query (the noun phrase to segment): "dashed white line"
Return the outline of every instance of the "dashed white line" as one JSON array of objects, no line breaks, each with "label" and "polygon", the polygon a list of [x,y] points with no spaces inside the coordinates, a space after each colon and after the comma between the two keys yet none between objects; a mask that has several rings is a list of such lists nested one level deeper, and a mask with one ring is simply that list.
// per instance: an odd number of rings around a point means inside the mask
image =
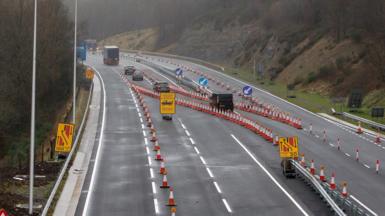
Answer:
[{"label": "dashed white line", "polygon": [[351,155],[347,153],[344,154],[349,157],[351,156]]},{"label": "dashed white line", "polygon": [[152,165],[151,158],[152,157],[148,156],[148,164],[151,166]]},{"label": "dashed white line", "polygon": [[213,183],[216,189],[219,194],[222,194],[222,192],[219,186],[215,180]]},{"label": "dashed white line", "polygon": [[159,207],[157,198],[154,198],[154,206],[156,214],[159,214]]},{"label": "dashed white line", "polygon": [[319,138],[319,135],[315,135],[316,138]]},{"label": "dashed white line", "polygon": [[240,145],[253,160],[268,176],[276,185],[292,202],[303,214],[304,215],[308,216],[308,214],[296,200],[291,196],[289,192],[286,191],[283,187],[272,175],[256,158],[233,134],[231,134],[232,138]]},{"label": "dashed white line", "polygon": [[199,156],[200,153],[196,146],[194,146],[194,149]]},{"label": "dashed white line", "polygon": [[139,117],[142,117],[141,113],[139,111],[138,113]]},{"label": "dashed white line", "polygon": [[191,137],[189,138],[191,143],[194,145],[195,145],[195,142]]},{"label": "dashed white line", "polygon": [[227,200],[223,198],[222,200],[226,208],[229,213],[232,213],[232,211],[228,203],[227,204]]},{"label": "dashed white line", "polygon": [[148,156],[150,153],[148,146],[146,146],[146,152]]},{"label": "dashed white line", "polygon": [[205,166],[206,164],[206,162],[202,156],[200,156],[200,159]]},{"label": "dashed white line", "polygon": [[140,117],[140,122],[143,123],[143,119],[141,118]]},{"label": "dashed white line", "polygon": [[144,136],[146,136],[146,132],[144,131],[142,131]]},{"label": "dashed white line", "polygon": [[185,133],[188,134],[186,135],[190,137],[191,135],[188,130],[185,130]]},{"label": "dashed white line", "polygon": [[141,124],[142,129],[146,128],[145,127],[144,124]]},{"label": "dashed white line", "polygon": [[214,177],[211,171],[207,166],[206,169],[208,173],[211,178],[215,178]]},{"label": "dashed white line", "polygon": [[352,195],[349,196],[362,206],[370,212],[375,216],[379,215],[376,213],[364,204],[359,200]]},{"label": "dashed white line", "polygon": [[152,188],[153,194],[156,194],[157,193],[156,188],[155,182],[153,180],[152,182]]},{"label": "dashed white line", "polygon": [[370,169],[370,166],[366,164],[364,164],[365,167],[369,169]]},{"label": "dashed white line", "polygon": [[153,178],[154,178],[154,173],[153,168],[150,168],[150,177]]},{"label": "dashed white line", "polygon": [[146,137],[145,139],[144,137],[145,145],[148,145],[148,141]]},{"label": "dashed white line", "polygon": [[329,143],[330,146],[334,147],[334,144],[333,143]]},{"label": "dashed white line", "polygon": [[182,122],[181,124],[182,128],[185,129],[187,128],[185,126]]}]

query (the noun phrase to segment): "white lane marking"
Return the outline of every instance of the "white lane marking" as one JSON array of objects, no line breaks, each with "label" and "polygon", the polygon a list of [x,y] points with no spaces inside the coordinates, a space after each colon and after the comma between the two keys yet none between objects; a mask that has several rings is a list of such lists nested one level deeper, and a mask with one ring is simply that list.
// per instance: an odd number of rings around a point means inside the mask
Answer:
[{"label": "white lane marking", "polygon": [[334,147],[334,144],[333,143],[329,143],[330,146]]},{"label": "white lane marking", "polygon": [[182,128],[185,129],[187,128],[185,126],[182,122],[181,124]]},{"label": "white lane marking", "polygon": [[215,178],[214,177],[211,171],[207,166],[206,169],[208,173],[211,178]]},{"label": "white lane marking", "polygon": [[141,124],[142,129],[146,128],[145,127],[144,124]]},{"label": "white lane marking", "polygon": [[83,216],[87,216],[90,201],[92,197],[95,183],[96,174],[98,171],[99,167],[100,155],[101,155],[100,151],[102,147],[103,143],[104,133],[105,124],[106,110],[106,102],[107,98],[104,81],[100,73],[93,67],[92,67],[94,71],[98,74],[98,76],[100,79],[102,84],[103,94],[104,95],[103,100],[103,106],[102,123],[101,121],[102,126],[101,127],[99,141],[96,155],[95,159],[95,163],[93,169],[91,178],[89,188],[88,187],[89,192],[87,195],[84,208],[82,214]]},{"label": "white lane marking", "polygon": [[347,153],[344,154],[349,157],[351,156],[351,155]]},{"label": "white lane marking", "polygon": [[153,168],[150,168],[150,177],[153,178],[154,178],[154,175]]},{"label": "white lane marking", "polygon": [[194,149],[199,156],[200,153],[196,146],[194,146]]},{"label": "white lane marking", "polygon": [[148,156],[148,163],[151,167],[152,164],[150,156]]},{"label": "white lane marking", "polygon": [[140,122],[143,123],[143,119],[141,118],[140,117]]},{"label": "white lane marking", "polygon": [[185,130],[185,133],[188,134],[186,135],[190,137],[191,135],[188,130]]},{"label": "white lane marking", "polygon": [[189,138],[191,143],[194,145],[195,145],[195,142],[191,137]]},{"label": "white lane marking", "polygon": [[227,204],[227,200],[223,198],[222,200],[226,208],[229,213],[232,213],[232,211],[228,203]]},{"label": "white lane marking", "polygon": [[146,146],[146,152],[148,156],[150,153],[148,146]]},{"label": "white lane marking", "polygon": [[385,146],[382,146],[383,149],[385,149]]},{"label": "white lane marking", "polygon": [[206,162],[202,156],[200,156],[200,159],[205,166],[206,164]]},{"label": "white lane marking", "polygon": [[142,117],[141,113],[139,111],[138,113],[139,117]]},{"label": "white lane marking", "polygon": [[156,194],[157,193],[156,188],[155,182],[153,180],[152,182],[152,188],[153,194]]},{"label": "white lane marking", "polygon": [[218,184],[216,184],[218,183],[214,181],[213,183],[216,189],[219,194],[222,194],[222,192]]},{"label": "white lane marking", "polygon": [[159,207],[157,198],[154,198],[154,203],[155,213],[158,214],[159,214]]},{"label": "white lane marking", "polygon": [[146,137],[145,139],[144,137],[145,145],[148,145],[148,141]]},{"label": "white lane marking", "polygon": [[141,131],[143,132],[143,136],[146,136],[146,132],[145,131]]},{"label": "white lane marking", "polygon": [[368,207],[362,203],[362,202],[352,195],[350,195],[350,197],[366,209],[372,214],[376,216],[379,214],[376,213]]},{"label": "white lane marking", "polygon": [[233,134],[231,134],[232,138],[242,147],[253,160],[268,176],[278,187],[278,188],[282,190],[283,192],[304,215],[308,216],[308,214],[302,207],[283,187],[271,174],[256,158]]},{"label": "white lane marking", "polygon": [[319,138],[319,135],[315,135],[316,138]]},{"label": "white lane marking", "polygon": [[366,164],[364,164],[365,167],[369,169],[370,169],[370,166]]}]

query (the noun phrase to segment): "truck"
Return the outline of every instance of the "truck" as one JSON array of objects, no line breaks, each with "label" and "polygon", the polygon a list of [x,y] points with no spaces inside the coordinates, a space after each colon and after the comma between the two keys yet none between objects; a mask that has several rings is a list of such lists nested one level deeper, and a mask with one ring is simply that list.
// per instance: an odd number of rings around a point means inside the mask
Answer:
[{"label": "truck", "polygon": [[210,106],[221,110],[228,110],[233,111],[234,109],[233,98],[233,94],[229,93],[212,93],[212,94],[209,99]]},{"label": "truck", "polygon": [[119,47],[115,46],[104,46],[103,51],[103,60],[104,64],[109,65],[118,65],[119,63]]}]

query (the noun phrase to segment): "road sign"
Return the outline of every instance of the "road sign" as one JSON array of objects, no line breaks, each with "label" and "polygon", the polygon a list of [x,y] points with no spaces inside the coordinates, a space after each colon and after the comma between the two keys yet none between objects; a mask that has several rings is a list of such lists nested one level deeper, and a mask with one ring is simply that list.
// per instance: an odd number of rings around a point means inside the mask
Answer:
[{"label": "road sign", "polygon": [[175,114],[176,110],[175,101],[175,97],[177,95],[173,92],[161,92],[160,95],[160,113],[163,114]]},{"label": "road sign", "polygon": [[207,86],[208,84],[208,79],[204,77],[200,77],[198,81],[201,86]]},{"label": "road sign", "polygon": [[248,86],[245,86],[243,89],[243,94],[247,96],[253,95],[252,94],[252,87]]},{"label": "road sign", "polygon": [[177,76],[181,76],[183,74],[183,70],[181,68],[177,68],[175,71],[175,72]]},{"label": "road sign", "polygon": [[56,143],[55,147],[55,151],[58,152],[70,152],[72,145],[74,129],[74,125],[72,124],[59,123],[57,131]]},{"label": "road sign", "polygon": [[94,76],[94,73],[92,69],[91,68],[87,68],[86,72],[85,73],[86,78],[92,80]]},{"label": "road sign", "polygon": [[283,158],[293,158],[298,157],[298,137],[291,137],[285,138],[287,137],[283,137],[279,138],[280,157]]},{"label": "road sign", "polygon": [[0,209],[0,216],[8,216],[8,214],[4,209]]}]

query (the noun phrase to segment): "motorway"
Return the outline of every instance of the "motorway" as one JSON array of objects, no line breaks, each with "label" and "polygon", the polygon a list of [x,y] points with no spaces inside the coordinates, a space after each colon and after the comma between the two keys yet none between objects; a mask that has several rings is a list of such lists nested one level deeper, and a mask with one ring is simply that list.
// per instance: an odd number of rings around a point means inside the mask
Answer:
[{"label": "motorway", "polygon": [[[172,187],[177,205],[177,215],[330,215],[329,211],[325,204],[302,182],[295,179],[287,179],[282,176],[277,149],[260,137],[240,126],[219,118],[183,107],[179,105],[172,121],[163,121],[159,112],[159,101],[145,96],[144,101],[148,105],[168,172],[167,177],[169,183]],[[168,80],[154,68],[125,59],[121,60],[120,66],[106,66],[102,64],[102,56],[95,55],[88,57],[87,63],[94,68],[102,80],[104,95],[101,105],[103,111],[100,115],[97,138],[77,209],[76,215],[170,215],[170,209],[166,205],[170,190],[159,188],[163,177],[158,174],[160,163],[154,160],[155,155],[150,142],[150,133],[146,125],[143,112],[138,105],[138,100],[120,75],[125,64],[135,64],[140,70],[144,70],[161,80]],[[134,84],[147,88],[153,88],[148,81],[141,81]]]}]

